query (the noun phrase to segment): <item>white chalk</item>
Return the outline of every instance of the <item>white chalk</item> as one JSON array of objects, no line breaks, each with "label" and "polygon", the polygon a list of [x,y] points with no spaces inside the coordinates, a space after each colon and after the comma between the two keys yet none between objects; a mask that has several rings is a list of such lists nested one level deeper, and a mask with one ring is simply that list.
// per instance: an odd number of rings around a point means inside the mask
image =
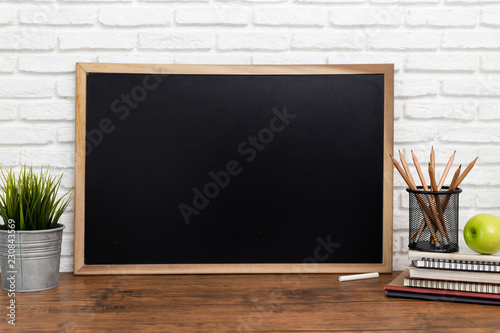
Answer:
[{"label": "white chalk", "polygon": [[379,273],[377,272],[373,272],[375,273],[368,273],[351,275],[341,276],[339,277],[339,281],[349,281],[362,279],[377,278],[379,277]]}]

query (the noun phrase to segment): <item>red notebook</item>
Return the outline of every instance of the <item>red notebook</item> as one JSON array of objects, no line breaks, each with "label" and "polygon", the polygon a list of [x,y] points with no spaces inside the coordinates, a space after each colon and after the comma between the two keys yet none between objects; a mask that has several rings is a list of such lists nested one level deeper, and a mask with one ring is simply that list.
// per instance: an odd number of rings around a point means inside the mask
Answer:
[{"label": "red notebook", "polygon": [[[440,300],[438,296],[443,296],[441,300],[448,301],[463,301],[477,303],[483,303],[500,305],[500,294],[490,294],[470,292],[455,291],[410,287],[404,286],[404,279],[409,277],[409,269],[407,269],[390,283],[383,288],[387,291],[388,296],[415,298],[419,298],[433,300]],[[494,302],[483,302],[480,300],[489,300]]]}]

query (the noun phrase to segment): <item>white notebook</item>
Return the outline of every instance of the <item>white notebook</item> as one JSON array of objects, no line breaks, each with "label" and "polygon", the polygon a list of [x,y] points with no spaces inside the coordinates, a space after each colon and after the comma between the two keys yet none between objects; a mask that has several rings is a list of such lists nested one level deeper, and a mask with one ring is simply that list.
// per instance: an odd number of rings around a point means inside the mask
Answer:
[{"label": "white notebook", "polygon": [[430,279],[437,280],[459,281],[468,282],[472,282],[491,283],[500,284],[500,273],[484,272],[459,271],[455,270],[434,269],[426,268],[422,268],[410,267],[410,278]]}]

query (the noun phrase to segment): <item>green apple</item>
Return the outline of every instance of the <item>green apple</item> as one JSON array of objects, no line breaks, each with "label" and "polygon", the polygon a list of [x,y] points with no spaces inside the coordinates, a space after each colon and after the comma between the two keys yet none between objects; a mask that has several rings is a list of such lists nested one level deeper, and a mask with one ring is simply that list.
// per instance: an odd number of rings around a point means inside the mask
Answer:
[{"label": "green apple", "polygon": [[465,225],[463,234],[466,243],[472,250],[482,254],[492,254],[500,251],[500,218],[489,214],[479,214],[472,217]]}]

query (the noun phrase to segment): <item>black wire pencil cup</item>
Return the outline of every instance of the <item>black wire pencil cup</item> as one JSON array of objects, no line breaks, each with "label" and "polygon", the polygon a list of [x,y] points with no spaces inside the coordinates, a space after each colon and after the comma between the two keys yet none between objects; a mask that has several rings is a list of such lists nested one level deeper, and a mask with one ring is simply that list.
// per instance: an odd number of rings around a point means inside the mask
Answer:
[{"label": "black wire pencil cup", "polygon": [[430,181],[429,187],[415,155],[412,150],[412,158],[418,175],[422,185],[417,187],[408,166],[401,152],[399,151],[402,167],[394,157],[390,155],[394,165],[405,181],[408,186],[407,191],[409,195],[409,249],[421,251],[442,252],[455,252],[459,250],[458,241],[459,217],[459,194],[463,191],[458,187],[477,161],[476,157],[461,174],[461,164],[457,169],[449,186],[443,186],[454,159],[455,151],[451,156],[440,179],[439,183],[436,182],[435,171],[435,150],[431,148],[430,162],[428,164],[428,170]]},{"label": "black wire pencil cup", "polygon": [[449,187],[444,187],[439,191],[425,191],[422,186],[418,186],[417,190],[407,189],[409,193],[409,234],[410,236],[409,249],[423,251],[458,252],[459,206],[459,194],[463,191],[458,188],[454,190],[449,190]]}]

